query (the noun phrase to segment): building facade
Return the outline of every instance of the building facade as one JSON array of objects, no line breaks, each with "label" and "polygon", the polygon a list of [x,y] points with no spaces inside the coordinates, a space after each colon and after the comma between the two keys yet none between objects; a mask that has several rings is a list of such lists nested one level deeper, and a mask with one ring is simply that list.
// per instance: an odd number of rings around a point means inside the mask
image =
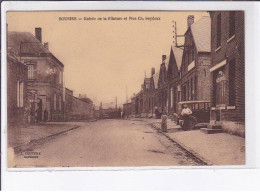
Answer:
[{"label": "building facade", "polygon": [[245,67],[244,40],[245,42],[244,33],[244,11],[210,11],[211,23],[211,66],[210,70],[211,76],[211,83],[213,87],[211,91],[211,100],[212,102],[211,115],[210,119],[212,123],[220,123],[223,129],[232,128],[236,130],[244,131],[245,124]]},{"label": "building facade", "polygon": [[194,23],[189,23],[190,25],[187,30],[185,34],[184,51],[183,49],[182,63],[180,69],[180,97],[181,101],[191,101],[195,100],[206,101],[210,101],[210,92],[211,88],[210,81],[210,70],[209,72],[211,60],[210,51],[211,36],[210,25],[211,27],[210,17],[204,16],[198,22]]},{"label": "building facade", "polygon": [[160,66],[159,77],[158,82],[157,97],[158,100],[157,107],[160,112],[167,111],[168,109],[168,85],[167,72],[167,68],[169,60],[166,55],[162,55],[162,62]]},{"label": "building facade", "polygon": [[44,117],[44,111],[48,112],[48,116],[47,121],[55,121],[64,119],[64,104],[63,91],[64,87],[63,82],[63,76],[64,66],[48,49],[48,43],[42,44],[42,32],[41,28],[35,28],[35,36],[28,32],[8,32],[8,47],[10,47],[16,52],[19,57],[19,61],[27,66],[28,70],[28,80],[27,84],[28,100],[30,104],[32,111],[36,111],[38,114],[38,120],[42,121]]},{"label": "building facade", "polygon": [[171,114],[176,113],[177,111],[177,105],[180,100],[180,87],[179,89],[180,81],[180,70],[182,59],[183,51],[181,48],[177,48],[177,47],[173,45],[171,48],[169,58],[169,62],[167,70],[168,90],[168,113]]},{"label": "building facade", "polygon": [[153,76],[155,74],[155,70],[153,67],[151,70],[151,76],[150,78],[146,78],[145,77],[142,91],[143,93],[143,101],[142,117],[152,117],[154,113],[155,101],[155,88]]}]

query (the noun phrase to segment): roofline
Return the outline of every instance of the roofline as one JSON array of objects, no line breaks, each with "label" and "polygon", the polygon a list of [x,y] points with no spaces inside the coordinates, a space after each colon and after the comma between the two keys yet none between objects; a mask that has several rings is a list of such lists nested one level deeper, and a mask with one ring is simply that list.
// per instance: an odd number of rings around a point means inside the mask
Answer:
[{"label": "roofline", "polygon": [[199,102],[211,103],[211,101],[181,101],[177,103],[180,104],[178,103],[183,104],[188,103],[186,104],[193,103],[201,103]]},{"label": "roofline", "polygon": [[[77,97],[73,96],[72,97],[77,99],[88,104],[93,104],[93,102],[91,103],[84,101]],[[91,99],[90,98],[90,100],[91,100]]]}]

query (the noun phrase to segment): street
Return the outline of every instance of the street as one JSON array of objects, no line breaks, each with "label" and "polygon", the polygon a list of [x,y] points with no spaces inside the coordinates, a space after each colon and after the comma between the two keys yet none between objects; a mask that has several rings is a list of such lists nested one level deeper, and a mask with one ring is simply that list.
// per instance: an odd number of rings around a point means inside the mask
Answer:
[{"label": "street", "polygon": [[[30,150],[15,155],[14,160],[16,167],[90,167],[129,166],[165,166],[188,165],[199,165],[196,161],[188,156],[183,150],[176,146],[163,135],[150,127],[146,122],[135,120],[100,120],[96,122],[76,122],[81,127],[56,137]],[[39,157],[38,158],[28,157],[27,156],[35,154]]]}]

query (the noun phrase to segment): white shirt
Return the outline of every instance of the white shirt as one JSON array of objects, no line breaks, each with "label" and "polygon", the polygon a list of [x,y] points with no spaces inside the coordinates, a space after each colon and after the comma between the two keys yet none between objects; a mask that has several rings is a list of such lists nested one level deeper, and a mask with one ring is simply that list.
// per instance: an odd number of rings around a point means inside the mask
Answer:
[{"label": "white shirt", "polygon": [[184,108],[181,113],[182,117],[184,115],[188,115],[192,114],[192,111],[188,108]]}]

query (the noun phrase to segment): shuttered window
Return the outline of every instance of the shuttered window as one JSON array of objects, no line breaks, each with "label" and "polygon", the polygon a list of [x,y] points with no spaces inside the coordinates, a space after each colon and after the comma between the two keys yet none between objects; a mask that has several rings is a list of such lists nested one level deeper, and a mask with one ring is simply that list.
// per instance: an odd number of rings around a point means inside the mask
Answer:
[{"label": "shuttered window", "polygon": [[34,79],[34,76],[35,72],[34,74],[35,69],[34,71],[34,65],[32,64],[27,64],[28,70],[28,79]]},{"label": "shuttered window", "polygon": [[24,83],[20,81],[17,81],[17,107],[21,107],[20,108],[24,106]]}]

